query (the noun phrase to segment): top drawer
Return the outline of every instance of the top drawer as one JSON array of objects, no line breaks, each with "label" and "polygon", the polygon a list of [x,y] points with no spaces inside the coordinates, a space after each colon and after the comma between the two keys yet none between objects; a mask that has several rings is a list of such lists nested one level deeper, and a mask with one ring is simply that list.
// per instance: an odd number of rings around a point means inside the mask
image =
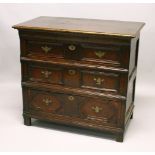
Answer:
[{"label": "top drawer", "polygon": [[25,41],[24,51],[22,48],[22,56],[31,58],[36,59],[46,60],[50,61],[54,58],[63,59],[67,61],[73,60],[77,61],[81,61],[83,63],[93,63],[106,66],[118,67],[127,68],[129,57],[129,52],[127,49],[120,47],[122,46],[110,45],[99,44],[89,43],[70,42],[60,41],[60,42],[37,40],[33,41],[31,40],[27,40],[29,41]]}]

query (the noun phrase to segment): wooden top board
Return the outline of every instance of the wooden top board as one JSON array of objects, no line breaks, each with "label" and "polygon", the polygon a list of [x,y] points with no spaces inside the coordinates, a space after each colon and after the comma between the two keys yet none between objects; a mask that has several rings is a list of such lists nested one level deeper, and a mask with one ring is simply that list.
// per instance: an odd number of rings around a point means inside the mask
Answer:
[{"label": "wooden top board", "polygon": [[74,18],[54,17],[50,17],[42,16],[37,18],[12,26],[16,29],[33,30],[49,31],[60,32],[74,32],[79,33],[94,34],[98,34],[114,36],[134,37],[138,34],[141,29],[145,24],[146,23],[141,22],[136,22],[120,21],[108,20],[88,19]]}]

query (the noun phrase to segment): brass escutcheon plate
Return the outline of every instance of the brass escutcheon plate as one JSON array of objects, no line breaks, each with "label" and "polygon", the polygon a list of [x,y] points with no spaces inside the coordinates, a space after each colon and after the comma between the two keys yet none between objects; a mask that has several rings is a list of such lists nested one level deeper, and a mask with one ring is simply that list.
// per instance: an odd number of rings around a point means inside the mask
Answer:
[{"label": "brass escutcheon plate", "polygon": [[76,71],[74,70],[68,70],[69,75],[75,75],[76,73]]},{"label": "brass escutcheon plate", "polygon": [[74,96],[68,96],[68,98],[71,102],[72,101],[74,100]]},{"label": "brass escutcheon plate", "polygon": [[75,51],[76,50],[76,46],[74,45],[69,45],[68,48],[70,51]]}]

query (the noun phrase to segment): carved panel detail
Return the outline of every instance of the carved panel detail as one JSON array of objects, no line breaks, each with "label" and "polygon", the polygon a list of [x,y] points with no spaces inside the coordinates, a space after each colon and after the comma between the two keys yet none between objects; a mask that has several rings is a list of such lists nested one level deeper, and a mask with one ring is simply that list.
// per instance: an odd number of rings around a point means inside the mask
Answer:
[{"label": "carved panel detail", "polygon": [[68,94],[52,93],[48,92],[46,93],[41,91],[35,90],[30,90],[29,94],[31,97],[30,103],[30,107],[32,110],[44,112],[61,115],[74,117],[77,118],[81,118],[81,122],[82,120],[83,119],[90,120],[90,121],[114,124],[116,125],[117,123],[119,112],[120,105],[119,105],[118,101],[112,100],[100,99],[77,96]]},{"label": "carved panel detail", "polygon": [[82,115],[87,119],[98,121],[105,122],[103,123],[108,123],[117,124],[117,120],[119,112],[119,103],[115,101],[105,100],[98,99],[94,99],[94,100],[90,98],[91,99],[88,99],[81,105],[80,110]]}]

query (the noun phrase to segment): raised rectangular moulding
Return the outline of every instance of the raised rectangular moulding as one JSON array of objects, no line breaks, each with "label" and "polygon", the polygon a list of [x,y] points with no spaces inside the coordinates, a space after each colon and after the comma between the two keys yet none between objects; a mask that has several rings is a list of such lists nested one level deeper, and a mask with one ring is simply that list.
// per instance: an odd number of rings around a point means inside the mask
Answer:
[{"label": "raised rectangular moulding", "polygon": [[24,125],[31,125],[31,118],[34,118],[58,123],[58,124],[84,128],[102,132],[114,135],[117,141],[122,142],[124,137],[125,130],[133,115],[137,66],[140,32],[145,23],[139,22],[116,21],[108,20],[85,19],[75,18],[51,17],[39,17],[14,26],[13,28],[18,29],[20,38],[22,77],[23,105],[23,109]]}]

